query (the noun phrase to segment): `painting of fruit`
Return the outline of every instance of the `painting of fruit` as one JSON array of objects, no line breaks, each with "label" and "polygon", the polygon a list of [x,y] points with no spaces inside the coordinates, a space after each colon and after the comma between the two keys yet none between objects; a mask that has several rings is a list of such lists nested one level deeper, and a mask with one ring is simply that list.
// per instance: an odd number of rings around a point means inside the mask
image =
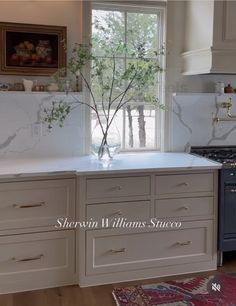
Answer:
[{"label": "painting of fruit", "polygon": [[60,26],[49,26],[33,25],[9,23],[0,23],[0,37],[3,37],[3,41],[0,41],[0,72],[3,74],[18,74],[22,73],[22,75],[47,75],[52,74],[61,68],[65,66],[66,58],[64,43],[66,43],[66,27]]},{"label": "painting of fruit", "polygon": [[31,41],[27,40],[23,41],[14,46],[14,53],[11,54],[10,60],[10,64],[15,65],[34,65],[32,66],[38,65],[42,66],[43,65],[55,65],[56,63],[56,56],[53,57],[53,42],[52,44],[50,40],[47,40],[35,39]]}]

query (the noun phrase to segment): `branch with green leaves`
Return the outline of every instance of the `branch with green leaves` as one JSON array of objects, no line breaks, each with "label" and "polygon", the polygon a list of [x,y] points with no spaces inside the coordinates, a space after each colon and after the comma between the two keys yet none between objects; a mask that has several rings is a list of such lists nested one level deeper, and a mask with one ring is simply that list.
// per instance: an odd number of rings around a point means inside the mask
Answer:
[{"label": "branch with green leaves", "polygon": [[[107,135],[110,127],[117,113],[129,103],[135,101],[141,103],[146,103],[151,104],[160,109],[165,109],[165,106],[159,101],[158,97],[153,90],[157,81],[158,77],[163,70],[159,61],[160,56],[164,50],[148,49],[146,42],[135,43],[132,53],[128,51],[127,45],[118,39],[118,40],[108,46],[107,41],[111,42],[112,36],[110,32],[113,28],[107,29],[97,25],[97,29],[104,32],[104,36],[93,40],[94,45],[75,44],[71,56],[68,60],[68,65],[66,69],[67,75],[73,78],[79,77],[82,79],[83,87],[89,94],[89,99],[85,101],[81,101],[77,96],[67,92],[66,99],[53,102],[51,107],[44,110],[45,115],[44,120],[50,129],[56,123],[62,126],[69,114],[76,108],[81,105],[88,107],[96,114],[103,137],[101,144],[107,144]],[[54,75],[55,80],[61,89],[66,78],[60,77],[65,74],[65,68]],[[85,73],[86,69],[90,69],[90,76],[87,78]],[[99,45],[100,54],[94,54],[94,51],[98,50]],[[68,102],[68,95],[72,97],[72,101]],[[104,124],[102,120],[103,116],[106,119]],[[127,64],[124,65],[124,59]]]}]

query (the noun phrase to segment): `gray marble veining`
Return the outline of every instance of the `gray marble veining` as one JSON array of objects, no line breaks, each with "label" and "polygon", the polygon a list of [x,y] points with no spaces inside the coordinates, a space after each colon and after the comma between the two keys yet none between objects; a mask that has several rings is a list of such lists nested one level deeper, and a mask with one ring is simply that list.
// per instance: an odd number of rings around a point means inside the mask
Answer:
[{"label": "gray marble veining", "polygon": [[226,110],[221,107],[222,103],[227,101],[231,96],[233,105],[232,110],[232,114],[236,114],[236,94],[228,95],[206,94],[192,94],[178,94],[173,96],[172,107],[171,141],[171,151],[183,151],[188,152],[190,147],[191,146],[222,145],[236,145],[236,121],[214,122],[213,118],[218,117],[225,118],[227,117]]},{"label": "gray marble veining", "polygon": [[79,108],[70,115],[70,120],[66,121],[63,129],[59,127],[55,126],[50,134],[47,129],[47,125],[42,123],[43,110],[50,105],[53,100],[64,99],[62,94],[56,95],[49,93],[35,93],[13,92],[0,92],[0,157],[5,158],[28,157],[53,156],[76,156],[82,153],[82,140],[83,136],[81,130],[81,119],[82,113]]}]

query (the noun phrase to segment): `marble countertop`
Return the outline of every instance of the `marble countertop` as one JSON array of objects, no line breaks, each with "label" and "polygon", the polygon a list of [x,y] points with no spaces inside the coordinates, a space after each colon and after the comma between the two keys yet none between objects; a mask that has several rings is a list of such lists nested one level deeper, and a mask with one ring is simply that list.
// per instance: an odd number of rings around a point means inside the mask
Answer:
[{"label": "marble countertop", "polygon": [[32,177],[37,176],[67,174],[90,175],[114,173],[153,172],[174,171],[197,170],[220,169],[222,165],[204,158],[185,153],[139,153],[135,154],[128,153],[126,154],[118,154],[110,163],[106,164],[98,161],[96,157],[88,156],[78,157],[56,158],[9,159],[4,159],[0,160],[0,179],[9,178]]}]

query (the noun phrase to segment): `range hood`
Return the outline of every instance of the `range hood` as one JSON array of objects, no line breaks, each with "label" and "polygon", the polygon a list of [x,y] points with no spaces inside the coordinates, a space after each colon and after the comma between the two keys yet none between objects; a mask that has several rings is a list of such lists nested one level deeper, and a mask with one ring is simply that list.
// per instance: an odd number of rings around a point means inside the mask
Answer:
[{"label": "range hood", "polygon": [[182,53],[183,67],[182,73],[185,75],[210,74],[236,74],[236,1],[217,1],[209,0],[207,1],[191,0],[186,2],[186,22],[185,26],[186,30],[185,35],[185,52]]}]

